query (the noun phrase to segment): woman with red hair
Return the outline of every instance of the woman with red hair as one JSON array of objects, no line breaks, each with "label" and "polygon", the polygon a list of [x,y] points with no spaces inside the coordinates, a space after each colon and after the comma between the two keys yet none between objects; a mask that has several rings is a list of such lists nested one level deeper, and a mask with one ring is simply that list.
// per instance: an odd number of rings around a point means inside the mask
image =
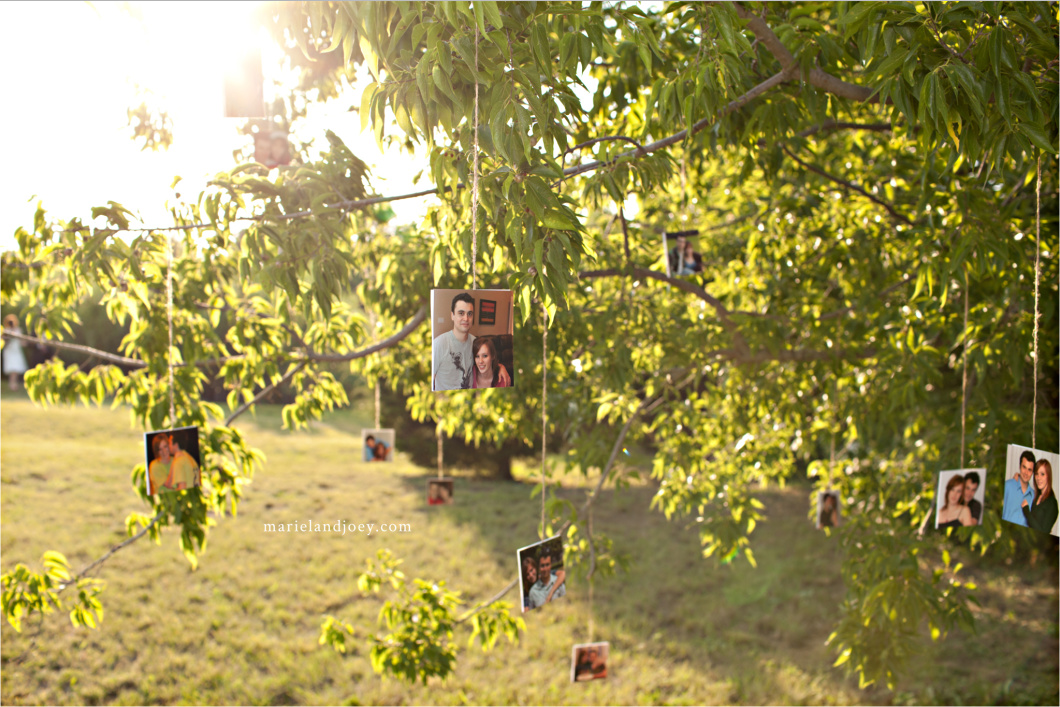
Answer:
[{"label": "woman with red hair", "polygon": [[974,525],[974,521],[969,508],[963,504],[964,476],[957,474],[950,478],[947,484],[944,497],[944,504],[937,514],[936,529]]},{"label": "woman with red hair", "polygon": [[1035,496],[1033,506],[1024,500],[1022,506],[1022,510],[1029,527],[1050,534],[1058,516],[1058,503],[1053,488],[1053,474],[1051,463],[1046,459],[1041,459],[1035,464],[1034,473],[1034,486]]}]

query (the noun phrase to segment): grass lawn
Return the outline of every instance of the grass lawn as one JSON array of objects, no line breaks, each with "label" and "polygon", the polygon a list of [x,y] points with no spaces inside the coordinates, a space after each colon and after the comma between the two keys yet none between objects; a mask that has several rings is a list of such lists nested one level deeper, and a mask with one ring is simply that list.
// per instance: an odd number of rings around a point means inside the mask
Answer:
[{"label": "grass lawn", "polygon": [[[317,645],[321,616],[329,613],[354,623],[362,635],[373,632],[382,597],[361,597],[355,580],[366,559],[384,546],[406,560],[403,569],[412,577],[446,581],[472,602],[492,595],[515,575],[514,550],[535,540],[541,502],[529,497],[539,465],[516,466],[517,484],[481,480],[457,470],[456,506],[426,507],[425,484],[433,470],[414,466],[399,453],[392,466],[361,463],[360,428],[371,425],[371,406],[332,414],[303,433],[280,432],[278,408],[264,406],[238,423],[269,459],[248,490],[237,518],[224,519],[212,532],[198,570],[192,572],[170,531],[159,547],[144,540],[115,555],[97,575],[106,580],[104,623],[98,631],[74,630],[64,615],[47,616],[37,646],[31,649],[32,622],[19,634],[3,623],[0,698],[4,704],[339,703],[543,704],[1058,703],[1057,566],[1003,567],[959,551],[979,587],[978,635],[957,633],[925,647],[896,690],[862,689],[831,664],[835,656],[824,646],[843,596],[837,541],[814,530],[807,515],[808,491],[802,487],[765,491],[768,519],[753,535],[758,570],[740,560],[727,567],[702,559],[694,529],[647,509],[654,490],[650,483],[602,495],[593,522],[633,561],[632,570],[595,584],[595,636],[611,643],[610,679],[587,684],[569,684],[571,644],[588,639],[587,586],[571,579],[567,598],[526,616],[528,630],[517,645],[461,652],[455,676],[412,687],[373,675],[362,644],[347,658]],[[129,473],[143,457],[142,437],[123,410],[34,407],[23,395],[4,392],[0,412],[0,550],[4,572],[22,561],[37,570],[44,550],[59,549],[77,570],[123,538],[127,513],[146,510],[130,489]],[[407,534],[264,533],[264,523],[308,522],[411,523]],[[584,481],[559,491],[573,500],[584,498]],[[455,639],[465,647],[471,629],[462,627]]]}]

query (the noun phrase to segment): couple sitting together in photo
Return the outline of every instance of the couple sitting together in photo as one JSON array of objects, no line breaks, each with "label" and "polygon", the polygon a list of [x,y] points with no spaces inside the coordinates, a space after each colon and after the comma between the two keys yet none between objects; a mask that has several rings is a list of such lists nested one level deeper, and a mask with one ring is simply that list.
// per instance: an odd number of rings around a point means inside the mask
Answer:
[{"label": "couple sitting together in photo", "polygon": [[150,464],[148,471],[150,487],[149,493],[154,494],[160,489],[180,490],[198,487],[201,482],[201,472],[194,458],[182,448],[174,435],[158,434],[151,441],[154,459]]},{"label": "couple sitting together in photo", "polygon": [[695,252],[692,244],[685,235],[676,235],[676,246],[668,252],[669,269],[672,277],[687,276],[703,272],[702,258],[699,253]]},{"label": "couple sitting together in photo", "polygon": [[365,438],[363,455],[366,462],[377,461],[387,461],[390,453],[390,447],[382,440],[377,440],[373,435],[369,435]]},{"label": "couple sitting together in photo", "polygon": [[523,612],[542,606],[556,598],[565,597],[565,570],[561,569],[552,570],[552,556],[547,547],[542,546],[537,557],[529,554],[522,559],[523,581],[522,587],[529,588],[523,599]]},{"label": "couple sitting together in photo", "polygon": [[946,486],[943,507],[939,510],[937,520],[937,529],[977,525],[981,522],[982,504],[974,498],[981,481],[979,474],[973,471],[964,476],[957,474],[950,478]]},{"label": "couple sitting together in photo", "polygon": [[511,375],[499,359],[497,347],[492,337],[477,337],[470,332],[475,316],[475,301],[469,293],[460,293],[453,298],[451,306],[453,329],[436,337],[432,344],[433,372],[432,390],[437,391],[511,386]]},{"label": "couple sitting together in photo", "polygon": [[1053,490],[1053,472],[1051,463],[1046,459],[1036,460],[1033,452],[1027,450],[1020,455],[1019,468],[1014,477],[1005,481],[1002,520],[1050,534],[1058,516],[1058,503]]}]

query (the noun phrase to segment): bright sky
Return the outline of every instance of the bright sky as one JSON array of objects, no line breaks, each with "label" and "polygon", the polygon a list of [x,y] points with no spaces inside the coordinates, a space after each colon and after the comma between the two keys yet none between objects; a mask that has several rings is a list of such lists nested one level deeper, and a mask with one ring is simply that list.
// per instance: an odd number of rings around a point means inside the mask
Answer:
[{"label": "bright sky", "polygon": [[[142,226],[170,225],[166,203],[174,198],[173,181],[179,174],[181,199],[193,202],[214,174],[234,167],[232,152],[250,143],[249,137],[238,134],[244,120],[223,118],[223,78],[226,67],[236,65],[244,48],[256,45],[262,48],[266,101],[271,97],[271,79],[292,81],[281,73],[282,54],[263,30],[255,34],[249,21],[255,2],[64,2],[60,3],[0,2],[0,89],[6,98],[0,124],[5,138],[5,167],[0,176],[0,251],[17,247],[13,234],[17,227],[31,228],[39,199],[52,217],[90,219],[90,207],[116,201],[140,216]],[[366,70],[354,88],[325,106],[315,104],[295,128],[299,141],[317,138],[309,156],[326,147],[325,130],[333,130],[371,169],[375,192],[395,195],[429,188],[427,181],[415,185],[412,178],[426,167],[403,152],[383,156],[369,130],[361,134],[359,115],[346,109],[360,104],[359,88],[369,81]],[[175,140],[167,152],[141,151],[128,124],[127,110],[141,102],[137,86],[152,92],[151,101],[169,111]],[[392,203],[398,223],[419,222],[434,197]],[[638,212],[635,196],[625,205],[630,218]],[[590,105],[591,97],[584,91],[583,104]]]},{"label": "bright sky", "polygon": [[[15,248],[14,231],[19,225],[30,229],[38,198],[53,217],[89,219],[91,207],[115,200],[141,216],[145,225],[170,224],[165,203],[173,198],[172,181],[177,174],[184,178],[178,189],[185,200],[194,200],[213,174],[233,167],[232,152],[250,142],[238,132],[243,120],[223,118],[223,68],[234,63],[244,47],[257,43],[262,49],[268,101],[270,77],[280,79],[280,53],[264,33],[257,35],[248,28],[252,3],[135,2],[131,3],[81,2],[52,3],[0,2],[2,92],[6,99],[2,119],[6,160],[0,183],[0,249]],[[323,107],[317,105],[297,130],[301,140],[317,136],[316,147],[325,148],[324,131],[332,129],[372,168],[374,188],[380,193],[395,194],[426,188],[412,184],[412,177],[423,168],[406,157],[384,159],[368,130],[361,136],[359,116],[344,109],[360,101],[355,92]],[[142,152],[131,136],[126,110],[139,104],[136,85],[150,90],[172,118],[174,142],[167,152]],[[429,204],[429,198],[394,203],[399,222],[419,221]]]}]

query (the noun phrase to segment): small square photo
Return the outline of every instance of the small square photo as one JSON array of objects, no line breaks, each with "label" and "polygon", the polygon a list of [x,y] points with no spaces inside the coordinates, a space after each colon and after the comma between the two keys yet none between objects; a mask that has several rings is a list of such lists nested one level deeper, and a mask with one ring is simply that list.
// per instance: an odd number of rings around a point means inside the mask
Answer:
[{"label": "small square photo", "polygon": [[1056,491],[1060,469],[1060,454],[1017,445],[1008,445],[1006,459],[1002,520],[1015,524],[1058,536],[1058,506]]},{"label": "small square photo", "polygon": [[936,495],[936,519],[935,528],[963,527],[979,525],[982,521],[983,506],[985,499],[986,468],[940,471]]},{"label": "small square photo", "polygon": [[431,299],[432,345],[432,391],[510,387],[514,385],[513,316],[513,296],[511,290],[464,290],[434,289]]},{"label": "small square photo", "polygon": [[186,427],[145,433],[145,439],[148,495],[155,495],[161,490],[183,490],[201,486],[201,462],[198,426]]},{"label": "small square photo", "polygon": [[816,520],[816,528],[820,530],[827,527],[838,527],[841,519],[840,512],[840,492],[836,490],[820,491],[817,497]]},{"label": "small square photo", "polygon": [[363,451],[363,462],[392,462],[394,459],[395,429],[363,429],[362,433]]},{"label": "small square photo", "polygon": [[699,230],[688,230],[675,232],[664,232],[663,245],[665,253],[667,268],[667,276],[672,277],[687,277],[703,273],[702,257],[690,239],[699,235]]},{"label": "small square photo", "polygon": [[607,664],[609,657],[609,642],[599,642],[598,643],[578,644],[573,647],[572,655],[571,676],[571,682],[582,682],[607,678]]},{"label": "small square photo", "polygon": [[454,503],[454,480],[448,477],[431,479],[428,482],[428,487],[427,500],[429,505],[446,505]]},{"label": "small square photo", "polygon": [[564,549],[561,536],[552,537],[517,550],[517,560],[519,568],[523,612],[538,608],[551,601],[565,596],[566,590],[565,580],[566,574],[563,568]]}]

